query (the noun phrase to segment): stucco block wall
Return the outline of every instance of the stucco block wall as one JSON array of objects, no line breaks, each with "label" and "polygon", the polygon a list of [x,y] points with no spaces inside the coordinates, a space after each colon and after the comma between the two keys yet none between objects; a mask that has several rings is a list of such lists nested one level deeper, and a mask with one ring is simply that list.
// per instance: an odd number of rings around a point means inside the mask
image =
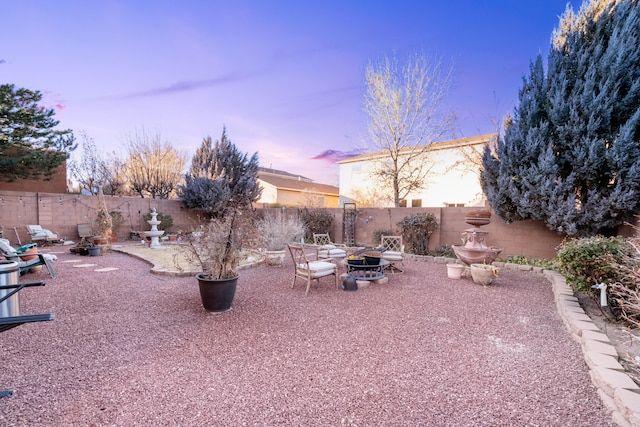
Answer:
[{"label": "stucco block wall", "polygon": [[[77,240],[77,223],[94,223],[97,213],[98,197],[85,195],[0,191],[0,223],[4,228],[4,235],[14,244],[19,243],[12,228],[15,227],[23,243],[31,241],[24,225],[39,224],[70,240]],[[468,212],[479,208],[446,208],[366,208],[358,209],[355,240],[357,244],[376,246],[379,242],[373,242],[373,232],[377,229],[389,229],[396,233],[398,229],[396,224],[406,216],[419,212],[432,212],[441,226],[431,235],[429,247],[433,249],[441,245],[461,244],[461,233],[470,226],[463,221]],[[493,215],[491,224],[481,227],[489,232],[486,239],[487,245],[503,248],[502,258],[512,255],[549,259],[555,256],[557,246],[563,241],[563,236],[549,230],[540,222],[528,221],[507,224]],[[197,214],[184,209],[181,201],[104,196],[109,210],[121,212],[125,220],[117,234],[120,239],[127,239],[130,231],[143,231],[151,229],[142,217],[154,207],[159,211],[172,216],[174,223],[172,230],[192,231],[197,223]],[[343,223],[343,208],[327,208],[334,217],[334,229],[329,231],[337,243],[344,242]],[[298,215],[298,208],[285,208],[286,215]],[[276,210],[282,212],[281,208],[264,208]]]},{"label": "stucco block wall", "polygon": [[[25,225],[38,224],[53,231],[63,238],[74,240],[78,240],[77,225],[81,223],[94,223],[97,217],[98,197],[87,195],[42,193],[0,191],[0,224],[4,229],[4,235],[14,244],[18,243],[17,231],[22,244],[30,242],[30,238]],[[173,230],[191,230],[194,226],[197,215],[184,209],[179,201],[105,196],[106,205],[110,211],[120,211],[125,221],[117,232],[118,239],[128,238],[130,231],[140,231],[149,230],[150,226],[144,221],[143,216],[154,207],[162,213],[171,215],[174,221]]]}]

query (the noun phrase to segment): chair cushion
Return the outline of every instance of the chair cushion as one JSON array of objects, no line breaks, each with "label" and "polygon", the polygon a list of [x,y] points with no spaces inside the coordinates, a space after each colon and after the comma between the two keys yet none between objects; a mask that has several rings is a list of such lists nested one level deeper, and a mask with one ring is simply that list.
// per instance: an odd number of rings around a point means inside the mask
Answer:
[{"label": "chair cushion", "polygon": [[327,244],[320,246],[321,251],[322,250],[331,250],[336,248],[336,246],[335,245]]},{"label": "chair cushion", "polygon": [[402,261],[403,257],[401,252],[391,251],[385,251],[383,254],[383,259],[390,261]]},{"label": "chair cushion", "polygon": [[[317,274],[325,272],[331,272],[335,271],[336,267],[336,265],[330,262],[320,261],[314,261],[309,263],[309,270],[313,273],[317,273]],[[306,270],[306,266],[304,266],[305,268]]]},{"label": "chair cushion", "polygon": [[0,252],[4,253],[6,255],[15,255],[16,253],[16,249],[12,247],[7,239],[0,239]]},{"label": "chair cushion", "polygon": [[319,250],[318,252],[318,256],[324,258],[341,258],[346,257],[346,251],[342,249],[339,249],[334,247],[333,249],[323,250]]}]

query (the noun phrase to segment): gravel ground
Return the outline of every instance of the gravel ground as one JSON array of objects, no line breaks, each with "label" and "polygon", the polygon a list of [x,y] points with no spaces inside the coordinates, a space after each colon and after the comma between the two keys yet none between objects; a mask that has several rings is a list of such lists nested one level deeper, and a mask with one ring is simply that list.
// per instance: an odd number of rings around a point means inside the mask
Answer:
[{"label": "gravel ground", "polygon": [[[220,315],[202,310],[195,278],[151,275],[147,263],[117,252],[99,257],[83,257],[61,252],[55,266],[58,277],[51,280],[45,272],[26,275],[21,280],[47,280],[47,286],[22,290],[22,312],[31,314],[54,311],[55,321],[23,325],[0,334],[0,388],[15,389],[14,395],[0,400],[0,424],[4,426],[165,426],[423,426],[615,426],[593,387],[579,345],[571,339],[557,313],[549,283],[540,275],[504,269],[494,285],[483,287],[468,280],[448,280],[444,264],[405,262],[405,273],[391,277],[389,283],[349,292],[334,289],[329,278],[314,286],[305,298],[302,283],[291,290],[291,260],[282,268],[257,267],[242,271],[232,311]],[[96,267],[73,267],[83,263],[96,263]],[[118,267],[115,271],[94,271],[106,267]]]}]

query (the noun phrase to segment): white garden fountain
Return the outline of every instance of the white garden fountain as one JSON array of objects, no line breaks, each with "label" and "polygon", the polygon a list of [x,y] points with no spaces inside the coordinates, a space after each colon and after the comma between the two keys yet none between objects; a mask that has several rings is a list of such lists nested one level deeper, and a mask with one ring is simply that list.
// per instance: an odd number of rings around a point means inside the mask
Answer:
[{"label": "white garden fountain", "polygon": [[152,219],[147,221],[151,226],[151,231],[144,231],[145,237],[151,237],[150,249],[154,249],[161,248],[159,237],[164,234],[164,230],[158,230],[157,226],[162,222],[156,219],[158,214],[154,207],[151,211],[151,215]]}]

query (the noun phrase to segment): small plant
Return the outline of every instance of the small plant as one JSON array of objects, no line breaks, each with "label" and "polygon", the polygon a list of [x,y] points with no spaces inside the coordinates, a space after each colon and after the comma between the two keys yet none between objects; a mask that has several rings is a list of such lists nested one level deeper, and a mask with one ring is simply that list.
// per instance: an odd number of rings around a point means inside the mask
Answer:
[{"label": "small plant", "polygon": [[445,244],[441,244],[441,245],[432,250],[428,251],[428,255],[439,257],[455,258],[455,254],[453,250],[450,245]]},{"label": "small plant", "polygon": [[546,260],[540,259],[529,258],[519,255],[509,256],[509,257],[505,259],[498,259],[498,261],[515,264],[522,265],[527,265],[531,266],[540,267],[551,270],[557,267],[553,261]]},{"label": "small plant", "polygon": [[279,215],[275,216],[271,215],[267,215],[258,220],[257,227],[259,237],[263,245],[267,251],[277,251],[284,250],[287,243],[300,240],[305,234],[305,228],[300,220]]},{"label": "small plant", "polygon": [[428,249],[429,239],[431,235],[438,227],[438,223],[436,217],[431,213],[423,213],[425,212],[407,216],[397,224],[401,231],[408,252],[418,255],[428,255]]}]

